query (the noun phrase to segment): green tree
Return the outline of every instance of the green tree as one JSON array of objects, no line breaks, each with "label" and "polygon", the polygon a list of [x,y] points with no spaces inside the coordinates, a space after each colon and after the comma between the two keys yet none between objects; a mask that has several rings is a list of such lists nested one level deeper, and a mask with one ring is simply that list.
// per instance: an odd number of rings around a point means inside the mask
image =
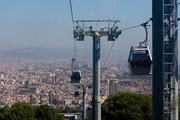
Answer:
[{"label": "green tree", "polygon": [[50,108],[49,106],[45,105],[43,105],[39,107],[32,108],[30,104],[28,103],[22,102],[18,102],[16,103],[10,107],[6,105],[2,108],[0,108],[0,120],[65,120],[64,115],[60,115],[58,114],[58,110]]},{"label": "green tree", "polygon": [[10,110],[10,112],[9,116],[10,120],[35,120],[35,116],[34,111],[29,103],[22,102],[18,102],[13,105],[12,106]]},{"label": "green tree", "polygon": [[64,120],[64,116],[63,115],[59,115],[57,111],[57,110],[54,109],[49,107],[50,106],[44,105],[39,106],[41,107],[34,108],[35,110],[35,115],[37,120]]},{"label": "green tree", "polygon": [[108,99],[106,99],[104,103],[102,105],[102,120],[152,120],[152,97],[149,95],[144,94],[140,94],[125,92],[119,92],[119,93],[112,95],[110,95]]},{"label": "green tree", "polygon": [[6,105],[2,108],[0,108],[0,120],[9,120],[10,118],[9,117],[10,111],[10,107],[7,105]]}]

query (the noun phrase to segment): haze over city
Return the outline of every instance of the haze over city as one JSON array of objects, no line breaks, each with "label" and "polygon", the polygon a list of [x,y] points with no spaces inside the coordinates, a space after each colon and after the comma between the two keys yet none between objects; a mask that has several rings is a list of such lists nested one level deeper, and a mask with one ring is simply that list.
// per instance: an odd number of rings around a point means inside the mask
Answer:
[{"label": "haze over city", "polygon": [[[69,0],[55,0],[51,1],[47,0],[31,0],[27,1],[21,0],[11,0],[7,1],[0,1],[0,38],[1,42],[0,51],[9,50],[18,48],[35,47],[59,48],[66,49],[73,49],[73,33],[72,35],[73,27],[71,19]],[[117,24],[120,30],[129,27],[135,26],[147,21],[151,18],[152,14],[152,1],[136,0],[137,1],[127,0],[126,1],[120,0],[93,0],[89,1],[85,0],[72,0],[72,4],[74,15],[74,20],[94,20],[101,19],[106,20],[111,19],[120,20],[121,22]],[[143,27],[139,27],[122,32],[116,41],[113,47],[111,55],[118,57],[122,55],[123,59],[128,57],[130,46],[139,45],[139,42],[145,40],[145,32]],[[92,49],[92,38],[86,37],[84,42],[77,42],[77,49]],[[105,49],[105,53],[109,51],[112,42],[108,42],[106,37],[103,37],[101,43],[101,48]],[[148,27],[149,39],[149,43],[151,47],[151,34],[152,36],[151,28],[152,26]],[[96,24],[92,26],[95,28],[99,28],[102,26],[100,24]],[[148,24],[151,25],[151,22]]]}]

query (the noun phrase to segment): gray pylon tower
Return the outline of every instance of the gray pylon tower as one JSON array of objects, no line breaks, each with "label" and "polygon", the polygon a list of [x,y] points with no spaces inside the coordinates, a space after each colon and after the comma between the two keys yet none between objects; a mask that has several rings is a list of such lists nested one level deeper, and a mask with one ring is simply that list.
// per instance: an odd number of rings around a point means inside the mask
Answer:
[{"label": "gray pylon tower", "polygon": [[83,88],[83,114],[82,118],[84,118],[81,120],[85,120],[86,118],[86,89],[85,85],[82,84]]},{"label": "gray pylon tower", "polygon": [[153,120],[178,120],[178,40],[178,26],[177,5],[177,0],[153,0],[153,74],[152,72],[153,78]]},{"label": "gray pylon tower", "polygon": [[[92,106],[92,119],[95,120],[101,120],[101,108],[100,91],[100,39],[102,36],[106,36],[108,37],[108,41],[115,41],[121,33],[121,31],[118,31],[118,27],[115,27],[115,24],[121,21],[115,20],[76,20],[73,22],[77,23],[78,26],[75,28],[74,33],[74,38],[78,38],[75,40],[80,41],[84,41],[84,37],[87,36],[89,36],[93,38],[93,89]],[[108,23],[107,27],[105,26],[100,28],[100,30],[93,30],[93,28],[92,26],[88,27],[85,26],[85,23],[93,23],[91,22],[100,23],[98,22],[104,23]],[[110,27],[110,23],[114,23],[112,27]],[[83,23],[82,24],[82,25],[79,24]]]}]

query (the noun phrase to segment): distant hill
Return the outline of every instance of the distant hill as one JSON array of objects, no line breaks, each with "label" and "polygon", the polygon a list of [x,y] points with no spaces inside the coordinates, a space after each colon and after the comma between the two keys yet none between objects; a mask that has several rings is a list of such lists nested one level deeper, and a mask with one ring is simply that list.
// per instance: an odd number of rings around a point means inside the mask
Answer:
[{"label": "distant hill", "polygon": [[[4,51],[0,51],[0,58],[11,57],[25,58],[32,59],[37,59],[50,58],[54,58],[71,59],[73,56],[74,58],[74,50],[72,49],[66,49],[56,48],[38,47],[29,47],[25,48],[22,48],[10,50]],[[129,53],[127,52],[129,51],[111,51],[110,56],[109,54],[108,60],[121,60],[126,61],[128,59],[127,57]],[[92,49],[77,49],[76,55],[77,53],[77,59],[90,60],[92,60]],[[106,59],[109,52],[109,49],[101,49],[101,59],[102,61]]]},{"label": "distant hill", "polygon": [[[74,51],[69,49],[52,48],[40,47],[29,47],[27,48],[23,48],[10,50],[4,51],[0,51],[0,58],[5,57],[11,57],[26,58],[33,59],[50,58],[63,58],[72,59],[70,58],[74,57]],[[83,58],[87,58],[91,54],[90,51],[91,50],[81,50],[83,51],[79,51],[82,53],[77,53],[78,57]]]}]

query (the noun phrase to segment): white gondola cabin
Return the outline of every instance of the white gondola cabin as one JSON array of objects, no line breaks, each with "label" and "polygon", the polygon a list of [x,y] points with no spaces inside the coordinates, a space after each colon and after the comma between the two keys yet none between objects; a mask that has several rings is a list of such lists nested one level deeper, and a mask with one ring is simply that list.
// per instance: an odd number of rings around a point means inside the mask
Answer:
[{"label": "white gondola cabin", "polygon": [[132,46],[130,50],[128,61],[130,69],[132,75],[149,75],[151,72],[152,59],[150,51],[149,46],[142,46],[144,47],[140,46],[134,47]]}]

